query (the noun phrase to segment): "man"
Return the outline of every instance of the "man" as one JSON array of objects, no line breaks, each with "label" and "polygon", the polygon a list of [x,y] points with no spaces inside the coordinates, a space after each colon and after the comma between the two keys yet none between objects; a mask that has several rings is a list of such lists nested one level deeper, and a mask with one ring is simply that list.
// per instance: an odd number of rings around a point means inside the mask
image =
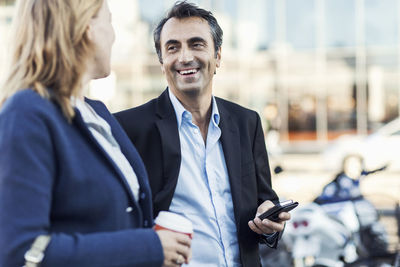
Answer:
[{"label": "man", "polygon": [[278,236],[290,216],[287,212],[280,215],[281,222],[261,221],[256,216],[272,207],[279,199],[272,189],[268,159],[259,116],[254,112],[212,95],[212,80],[221,59],[222,31],[212,13],[186,2],[180,2],[175,4],[167,16],[159,24],[154,32],[154,40],[162,70],[167,79],[168,87],[159,97],[141,106],[115,114],[144,160],[149,176],[153,196],[155,217],[161,209],[184,214],[193,222],[195,231],[192,246],[193,255],[189,266],[260,266],[258,251],[258,243],[262,240],[267,240],[271,246],[276,246]]}]

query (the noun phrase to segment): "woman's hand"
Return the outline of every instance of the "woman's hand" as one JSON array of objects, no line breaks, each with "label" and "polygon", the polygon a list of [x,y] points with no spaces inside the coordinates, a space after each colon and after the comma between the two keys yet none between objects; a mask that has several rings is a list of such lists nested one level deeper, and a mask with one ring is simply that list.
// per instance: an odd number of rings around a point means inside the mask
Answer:
[{"label": "woman's hand", "polygon": [[163,267],[175,267],[180,266],[184,263],[188,264],[190,260],[191,256],[191,240],[189,236],[185,234],[175,232],[167,230],[158,230],[156,232],[160,238],[161,244],[163,248],[164,258]]}]

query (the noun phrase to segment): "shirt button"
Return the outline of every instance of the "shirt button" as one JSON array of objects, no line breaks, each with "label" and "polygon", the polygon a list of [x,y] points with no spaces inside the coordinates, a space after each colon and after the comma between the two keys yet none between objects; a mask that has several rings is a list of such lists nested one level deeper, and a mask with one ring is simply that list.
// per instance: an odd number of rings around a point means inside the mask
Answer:
[{"label": "shirt button", "polygon": [[144,227],[147,227],[148,225],[148,220],[144,220]]},{"label": "shirt button", "polygon": [[126,210],[127,214],[128,213],[132,212],[133,208],[131,207],[127,207]]},{"label": "shirt button", "polygon": [[140,195],[140,199],[145,199],[146,195],[145,193],[141,193]]}]

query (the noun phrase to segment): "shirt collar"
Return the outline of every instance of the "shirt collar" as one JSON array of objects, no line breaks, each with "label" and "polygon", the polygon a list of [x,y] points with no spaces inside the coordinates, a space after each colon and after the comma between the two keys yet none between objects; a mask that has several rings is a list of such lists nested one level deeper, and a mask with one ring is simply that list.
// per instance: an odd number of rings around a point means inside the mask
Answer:
[{"label": "shirt collar", "polygon": [[[181,126],[182,120],[185,117],[191,121],[192,116],[190,112],[186,110],[180,102],[176,97],[171,91],[168,87],[168,91],[171,102],[175,111],[176,116],[178,125],[178,129]],[[211,117],[215,125],[218,126],[220,121],[220,117],[219,112],[216,101],[214,96],[212,96],[212,113]]]}]

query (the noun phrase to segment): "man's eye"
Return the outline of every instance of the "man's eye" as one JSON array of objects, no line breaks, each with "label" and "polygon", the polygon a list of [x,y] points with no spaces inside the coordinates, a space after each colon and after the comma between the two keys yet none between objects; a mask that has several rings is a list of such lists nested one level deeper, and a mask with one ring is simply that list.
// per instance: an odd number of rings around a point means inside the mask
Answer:
[{"label": "man's eye", "polygon": [[169,51],[173,51],[176,50],[176,46],[170,46],[166,49]]},{"label": "man's eye", "polygon": [[195,43],[194,42],[193,47],[198,48],[205,46],[201,43]]}]

